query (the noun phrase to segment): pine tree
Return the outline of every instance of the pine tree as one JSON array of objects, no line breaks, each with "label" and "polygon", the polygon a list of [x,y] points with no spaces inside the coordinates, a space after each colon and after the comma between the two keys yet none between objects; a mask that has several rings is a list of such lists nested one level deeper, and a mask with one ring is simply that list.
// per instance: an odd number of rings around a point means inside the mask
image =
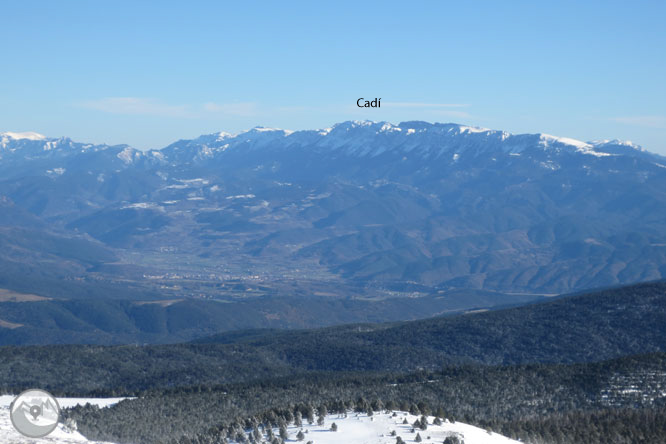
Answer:
[{"label": "pine tree", "polygon": [[422,415],[420,421],[420,425],[421,430],[427,430],[428,423],[427,418],[425,415]]},{"label": "pine tree", "polygon": [[288,433],[285,425],[283,423],[279,428],[279,436],[284,440],[288,438]]},{"label": "pine tree", "polygon": [[315,419],[314,418],[314,408],[310,405],[308,405],[307,408],[306,413],[307,419],[309,424],[313,424]]},{"label": "pine tree", "polygon": [[336,432],[338,429],[338,427],[336,423],[335,422],[333,423],[332,424],[330,428],[331,431]]}]

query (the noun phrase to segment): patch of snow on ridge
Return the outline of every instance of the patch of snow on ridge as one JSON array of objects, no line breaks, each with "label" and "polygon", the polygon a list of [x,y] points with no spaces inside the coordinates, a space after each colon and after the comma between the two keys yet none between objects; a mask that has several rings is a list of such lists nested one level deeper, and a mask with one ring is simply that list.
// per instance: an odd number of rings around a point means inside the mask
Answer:
[{"label": "patch of snow on ridge", "polygon": [[155,150],[151,150],[149,153],[151,156],[161,161],[165,161],[165,157],[163,153],[159,151]]},{"label": "patch of snow on ridge", "polygon": [[612,140],[607,139],[603,140],[594,140],[589,143],[595,146],[612,145],[617,145],[629,147],[642,152],[647,152],[647,150],[641,146],[632,142],[627,140],[622,140],[614,139]]},{"label": "patch of snow on ridge", "polygon": [[133,149],[129,147],[127,147],[117,154],[117,157],[122,160],[125,164],[129,164],[133,162],[134,158],[134,154],[135,154]]},{"label": "patch of snow on ridge", "polygon": [[147,209],[160,207],[155,203],[153,202],[140,202],[138,203],[133,203],[122,206],[121,209],[127,209],[131,208],[138,209]]},{"label": "patch of snow on ridge", "polygon": [[461,134],[466,132],[471,134],[472,133],[488,133],[493,132],[493,130],[485,128],[461,125],[459,126],[460,132]]},{"label": "patch of snow on ridge", "polygon": [[612,154],[607,153],[603,152],[599,152],[594,150],[591,144],[574,139],[570,138],[553,136],[548,134],[539,134],[540,144],[545,147],[551,146],[549,144],[557,143],[565,145],[574,146],[579,153],[591,155],[598,157],[603,157],[612,156]]},{"label": "patch of snow on ridge", "polygon": [[34,141],[47,139],[44,135],[34,132],[4,132],[0,134],[0,136],[10,138],[16,140],[32,140]]},{"label": "patch of snow on ridge", "polygon": [[257,126],[257,127],[252,128],[251,130],[243,131],[237,135],[240,135],[252,132],[264,133],[275,132],[280,132],[284,133],[285,137],[293,133],[295,131],[276,128],[273,128]]},{"label": "patch of snow on ridge", "polygon": [[175,179],[183,184],[187,184],[195,186],[204,186],[209,184],[209,180],[201,178],[196,178],[192,179]]},{"label": "patch of snow on ridge", "polygon": [[389,132],[402,131],[402,128],[393,125],[389,123],[384,123],[378,132]]},{"label": "patch of snow on ridge", "polygon": [[58,168],[54,168],[46,171],[47,174],[50,175],[55,175],[59,176],[64,174],[66,170],[65,168],[60,167]]},{"label": "patch of snow on ridge", "polygon": [[539,134],[540,142],[546,146],[550,143],[559,143],[574,146],[581,149],[590,148],[591,146],[590,144],[574,139],[563,137],[559,137],[548,134]]},{"label": "patch of snow on ridge", "polygon": [[368,127],[376,124],[377,122],[372,121],[368,120],[351,120],[353,121],[339,123],[334,125],[333,128],[335,128],[339,126],[348,125],[350,127],[346,129],[348,130],[351,128],[364,127]]}]

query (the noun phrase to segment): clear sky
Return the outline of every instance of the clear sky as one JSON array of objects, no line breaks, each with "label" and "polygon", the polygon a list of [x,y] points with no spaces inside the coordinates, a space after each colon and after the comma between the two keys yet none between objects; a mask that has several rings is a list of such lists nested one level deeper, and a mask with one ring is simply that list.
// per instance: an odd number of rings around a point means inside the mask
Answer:
[{"label": "clear sky", "polygon": [[[261,125],[295,129],[321,128],[350,119],[386,120],[395,123],[405,120],[453,122],[517,132],[543,132],[586,140],[615,138],[635,141],[652,151],[666,154],[666,1],[542,1],[324,2],[80,1],[1,0],[0,9],[0,131],[35,131],[51,136],[68,136],[83,142],[127,143],[141,149],[160,148],[175,140],[223,130],[233,132]],[[381,109],[358,109],[355,104],[359,97],[383,99]]]}]

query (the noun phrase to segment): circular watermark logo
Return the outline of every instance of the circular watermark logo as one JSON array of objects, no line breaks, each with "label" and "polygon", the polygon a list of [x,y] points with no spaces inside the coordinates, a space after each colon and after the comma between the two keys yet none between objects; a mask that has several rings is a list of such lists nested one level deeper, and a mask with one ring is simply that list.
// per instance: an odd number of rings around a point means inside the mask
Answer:
[{"label": "circular watermark logo", "polygon": [[45,391],[37,389],[32,389],[23,392],[13,401],[10,407],[10,415],[11,421],[15,429],[24,436],[32,438],[41,438],[51,433],[57,426],[60,414],[60,408],[56,398],[49,393]]}]

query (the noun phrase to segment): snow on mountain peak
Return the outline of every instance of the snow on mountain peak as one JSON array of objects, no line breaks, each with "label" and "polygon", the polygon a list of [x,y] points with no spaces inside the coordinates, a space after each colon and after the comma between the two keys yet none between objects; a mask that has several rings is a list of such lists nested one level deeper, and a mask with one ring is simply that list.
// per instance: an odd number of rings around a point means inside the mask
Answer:
[{"label": "snow on mountain peak", "polygon": [[598,157],[605,157],[610,156],[613,154],[594,150],[594,146],[589,143],[570,138],[553,136],[551,135],[541,133],[543,134],[539,134],[539,143],[546,148],[553,144],[561,144],[575,147],[577,151],[583,154],[592,155]]},{"label": "snow on mountain peak", "polygon": [[588,143],[580,141],[575,139],[563,137],[559,137],[548,134],[542,133],[538,135],[543,146],[547,146],[551,143],[557,143],[574,146],[581,149],[588,149],[591,147]]},{"label": "snow on mountain peak", "polygon": [[34,141],[47,139],[44,135],[34,132],[4,132],[0,134],[1,137],[6,138],[17,140],[30,140]]},{"label": "snow on mountain peak", "polygon": [[386,122],[382,124],[382,125],[378,132],[398,132],[403,131],[401,127],[392,125],[391,123]]},{"label": "snow on mountain peak", "polygon": [[[359,127],[370,126],[374,125],[379,122],[375,122],[370,120],[353,120],[352,122],[351,120],[352,127]],[[382,124],[386,122],[381,122]]]},{"label": "snow on mountain peak", "polygon": [[275,133],[280,132],[284,133],[285,137],[293,133],[293,131],[276,128],[258,126],[256,127],[255,127],[250,130],[243,131],[238,135],[242,134],[251,133]]},{"label": "snow on mountain peak", "polygon": [[128,146],[126,147],[115,156],[124,162],[124,163],[128,165],[141,156],[140,152]]},{"label": "snow on mountain peak", "polygon": [[222,141],[229,138],[233,137],[233,135],[232,134],[227,132],[222,131],[217,133],[216,132],[217,139],[216,137],[216,141]]},{"label": "snow on mountain peak", "polygon": [[335,124],[332,126],[332,130],[338,129],[338,130],[342,129],[346,129],[347,132],[352,129],[364,127],[368,127],[380,124],[382,125],[388,122],[376,122],[368,120],[350,120],[352,121],[347,121]]},{"label": "snow on mountain peak", "polygon": [[471,134],[472,133],[489,133],[493,131],[493,130],[485,128],[479,127],[468,126],[462,125],[458,125],[461,134],[466,132]]},{"label": "snow on mountain peak", "polygon": [[615,145],[624,146],[639,151],[644,152],[648,151],[640,145],[639,145],[627,140],[623,140],[613,139],[611,140],[607,139],[602,140],[596,140],[589,142],[591,144],[596,147],[598,146],[611,145]]}]

